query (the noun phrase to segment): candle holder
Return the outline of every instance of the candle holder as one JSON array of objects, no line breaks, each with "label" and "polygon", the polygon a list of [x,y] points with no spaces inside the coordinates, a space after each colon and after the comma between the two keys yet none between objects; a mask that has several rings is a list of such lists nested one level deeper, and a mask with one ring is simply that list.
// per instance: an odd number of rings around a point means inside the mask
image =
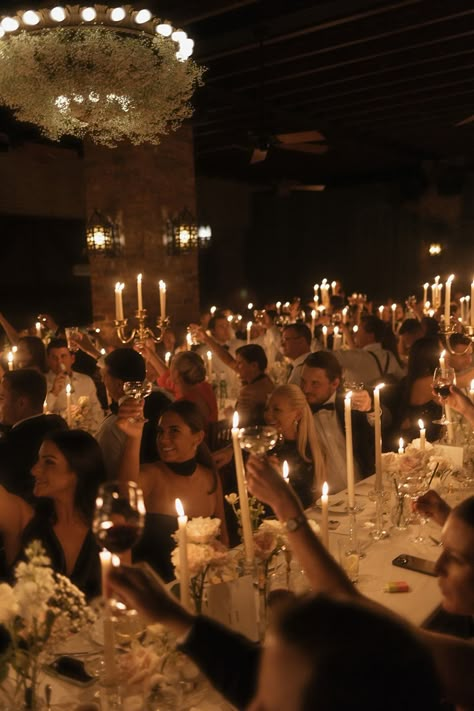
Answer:
[{"label": "candle holder", "polygon": [[146,325],[147,313],[147,309],[140,309],[135,312],[135,317],[138,323],[127,336],[127,331],[128,319],[115,320],[114,323],[118,337],[122,343],[127,344],[132,342],[136,344],[144,344],[146,340],[150,338],[155,342],[160,342],[163,334],[170,324],[170,319],[161,317],[157,318],[156,326],[157,332],[156,334],[150,327]]},{"label": "candle holder", "polygon": [[375,503],[375,520],[374,527],[370,533],[371,538],[375,541],[383,540],[389,537],[389,533],[384,526],[384,506],[386,499],[383,490],[376,494]]}]

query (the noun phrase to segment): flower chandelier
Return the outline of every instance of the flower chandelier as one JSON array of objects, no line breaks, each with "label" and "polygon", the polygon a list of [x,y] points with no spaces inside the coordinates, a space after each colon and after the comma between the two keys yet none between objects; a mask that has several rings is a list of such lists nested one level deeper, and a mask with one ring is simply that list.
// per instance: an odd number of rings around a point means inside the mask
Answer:
[{"label": "flower chandelier", "polygon": [[190,59],[194,44],[184,31],[175,29],[168,21],[161,21],[146,10],[136,10],[130,5],[110,8],[101,4],[88,7],[76,5],[48,9],[18,11],[15,16],[0,16],[0,103],[11,108],[19,120],[37,125],[45,136],[55,141],[68,134],[80,138],[89,137],[96,143],[112,146],[125,139],[136,145],[144,143],[159,143],[161,136],[177,129],[194,112],[189,101],[196,87],[202,84],[202,69]]}]

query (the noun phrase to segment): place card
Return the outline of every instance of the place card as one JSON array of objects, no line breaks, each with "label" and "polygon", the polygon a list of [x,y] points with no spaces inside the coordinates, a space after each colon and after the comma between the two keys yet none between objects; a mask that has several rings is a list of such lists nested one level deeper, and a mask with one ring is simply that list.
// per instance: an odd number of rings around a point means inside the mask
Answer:
[{"label": "place card", "polygon": [[437,444],[436,446],[437,450],[441,450],[443,457],[449,461],[456,467],[462,468],[463,465],[464,451],[463,447],[459,446],[449,445],[441,445]]},{"label": "place card", "polygon": [[249,638],[254,641],[258,641],[258,623],[255,590],[252,576],[246,575],[228,582],[209,585],[207,589],[207,609],[203,610],[205,614]]}]

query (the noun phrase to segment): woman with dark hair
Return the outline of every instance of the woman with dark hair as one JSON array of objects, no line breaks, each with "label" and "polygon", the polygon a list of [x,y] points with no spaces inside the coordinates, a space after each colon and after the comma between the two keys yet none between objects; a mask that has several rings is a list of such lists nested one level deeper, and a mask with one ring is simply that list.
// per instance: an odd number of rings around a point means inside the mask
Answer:
[{"label": "woman with dark hair", "polygon": [[408,359],[407,374],[401,385],[400,409],[398,420],[400,435],[409,442],[419,436],[419,429],[418,420],[422,419],[427,431],[426,434],[428,441],[434,441],[439,438],[442,426],[433,424],[433,420],[439,419],[441,415],[441,407],[433,395],[432,390],[433,375],[435,370],[439,365],[439,360],[443,347],[437,337],[423,337],[414,342],[411,348]]},{"label": "woman with dark hair", "polygon": [[120,407],[117,425],[127,437],[118,473],[120,479],[136,481],[143,490],[147,514],[144,534],[133,552],[134,560],[146,560],[166,581],[174,578],[171,556],[175,543],[171,536],[177,530],[177,519],[175,500],[179,498],[188,517],[218,517],[221,521],[221,540],[227,542],[222,489],[210,452],[204,441],[206,423],[196,403],[185,400],[175,401],[166,408],[159,420],[157,443],[160,460],[140,467],[139,456],[143,424],[141,419],[143,403],[128,400]]},{"label": "woman with dark hair", "polygon": [[32,540],[40,540],[51,560],[54,570],[67,576],[90,598],[100,593],[100,564],[97,546],[91,528],[97,491],[101,482],[105,480],[105,471],[100,447],[91,435],[81,430],[53,431],[45,437],[39,451],[38,460],[31,470],[35,481],[33,493],[38,500],[34,507],[0,487],[0,532],[3,537],[7,568],[12,572],[17,562],[23,558],[25,548]]}]

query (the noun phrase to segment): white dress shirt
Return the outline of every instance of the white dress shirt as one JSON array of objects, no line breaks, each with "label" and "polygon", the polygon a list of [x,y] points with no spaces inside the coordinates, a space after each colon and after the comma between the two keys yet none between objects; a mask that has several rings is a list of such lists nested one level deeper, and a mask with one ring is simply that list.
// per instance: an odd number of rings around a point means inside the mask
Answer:
[{"label": "white dress shirt", "polygon": [[[66,382],[71,383],[71,405],[74,413],[79,413],[80,403],[80,397],[87,397],[88,400],[83,409],[83,416],[77,418],[77,427],[86,430],[93,434],[97,431],[101,423],[104,419],[104,412],[98,399],[95,385],[93,380],[88,375],[72,371]],[[65,419],[67,419],[67,409],[66,390],[64,387],[57,396],[51,392],[55,379],[58,376],[51,370],[46,374],[47,388],[46,405],[48,412],[61,415]]]},{"label": "white dress shirt", "polygon": [[[314,423],[325,454],[327,474],[327,480],[329,487],[329,493],[334,494],[347,488],[346,447],[345,434],[339,422],[335,409],[331,410],[326,410],[322,409],[313,414]],[[355,481],[360,481],[360,472],[356,461],[354,459],[354,473]],[[335,392],[324,404],[335,404],[336,398]]]},{"label": "white dress shirt", "polygon": [[386,373],[394,376],[399,379],[403,377],[405,373],[403,369],[397,361],[393,353],[382,348],[380,342],[367,345],[360,349],[338,350],[334,354],[340,363],[344,371],[344,375],[345,379],[351,381],[362,382],[366,385],[370,385],[378,381],[383,377],[375,359],[371,352],[375,355],[380,365],[383,373],[387,363],[387,368]]}]

